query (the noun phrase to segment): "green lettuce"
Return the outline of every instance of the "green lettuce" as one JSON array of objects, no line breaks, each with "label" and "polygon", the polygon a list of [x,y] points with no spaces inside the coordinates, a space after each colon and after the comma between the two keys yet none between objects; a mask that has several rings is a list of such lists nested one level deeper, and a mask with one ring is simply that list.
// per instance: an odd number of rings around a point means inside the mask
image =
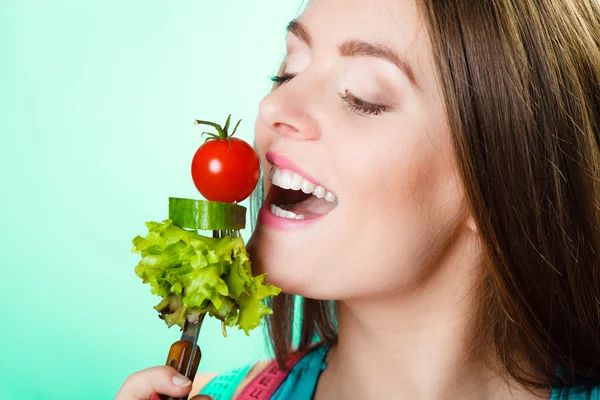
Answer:
[{"label": "green lettuce", "polygon": [[252,277],[251,272],[250,261],[241,237],[212,238],[199,235],[196,231],[189,231],[173,225],[171,219],[160,222],[147,222],[148,233],[145,238],[140,236],[134,237],[132,252],[140,253],[142,257],[134,272],[146,283],[150,284],[151,292],[164,299],[155,307],[169,327],[177,325],[183,328],[186,319],[195,323],[202,313],[206,313],[222,321],[223,333],[226,334],[225,327],[237,327],[247,333],[260,325],[262,317],[273,312],[263,303],[266,298],[280,293],[281,289],[269,284],[263,284],[265,274]]}]

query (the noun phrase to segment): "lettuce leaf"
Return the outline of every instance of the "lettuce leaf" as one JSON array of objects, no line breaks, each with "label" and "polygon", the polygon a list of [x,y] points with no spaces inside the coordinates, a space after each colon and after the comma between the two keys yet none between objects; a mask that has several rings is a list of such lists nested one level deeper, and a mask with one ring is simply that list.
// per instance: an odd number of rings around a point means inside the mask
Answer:
[{"label": "lettuce leaf", "polygon": [[195,322],[201,313],[206,313],[222,321],[224,335],[226,326],[232,327],[236,326],[248,335],[249,331],[260,326],[262,317],[273,312],[263,303],[266,298],[280,293],[281,289],[269,284],[263,284],[265,274],[252,277],[250,263],[242,238],[225,237],[216,239],[199,235],[196,231],[189,231],[173,225],[171,219],[160,222],[147,222],[148,233],[145,238],[140,236],[134,237],[132,252],[141,254],[141,259],[135,269],[137,276],[150,285],[152,293],[164,299],[155,307],[169,327],[177,325],[183,328],[186,319]]}]

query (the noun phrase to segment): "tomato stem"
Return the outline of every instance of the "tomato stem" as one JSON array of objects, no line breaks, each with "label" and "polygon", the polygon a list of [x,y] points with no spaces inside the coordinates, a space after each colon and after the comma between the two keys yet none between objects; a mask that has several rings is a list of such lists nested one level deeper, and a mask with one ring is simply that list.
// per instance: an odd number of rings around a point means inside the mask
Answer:
[{"label": "tomato stem", "polygon": [[212,122],[199,120],[195,120],[195,125],[200,125],[200,124],[204,125],[208,125],[214,127],[217,131],[220,138],[226,139],[227,137],[226,133],[225,133],[220,125]]},{"label": "tomato stem", "polygon": [[[209,135],[212,139],[221,140],[227,140],[233,136],[237,130],[242,120],[240,119],[235,126],[233,131],[230,136],[228,132],[230,126],[231,118],[231,113],[227,119],[223,127],[216,123],[208,121],[199,120],[195,120],[195,125],[206,125],[214,127],[217,130],[218,134],[211,133],[207,132],[203,132],[202,136],[203,135]],[[207,140],[211,140],[209,137]]]},{"label": "tomato stem", "polygon": [[240,119],[237,123],[231,135],[229,136],[233,136],[237,130],[237,129],[240,124],[242,120]]},{"label": "tomato stem", "polygon": [[202,136],[207,135],[210,137],[206,138],[205,143],[210,140],[212,139],[216,139],[217,140],[221,138],[217,135],[213,133],[208,132],[204,132],[203,131]]},{"label": "tomato stem", "polygon": [[230,125],[230,122],[231,114],[230,114],[227,119],[224,127],[223,130],[227,138],[228,134],[228,130]]}]

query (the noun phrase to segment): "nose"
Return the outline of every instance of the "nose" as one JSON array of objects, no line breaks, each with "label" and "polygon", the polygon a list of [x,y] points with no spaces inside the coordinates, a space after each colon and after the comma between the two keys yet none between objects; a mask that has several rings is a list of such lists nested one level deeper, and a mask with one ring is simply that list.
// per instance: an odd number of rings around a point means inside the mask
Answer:
[{"label": "nose", "polygon": [[299,140],[317,140],[321,137],[319,126],[311,112],[311,108],[314,107],[314,103],[310,100],[311,94],[307,91],[299,92],[292,89],[292,82],[273,91],[262,100],[259,106],[259,118],[266,126],[279,135]]}]

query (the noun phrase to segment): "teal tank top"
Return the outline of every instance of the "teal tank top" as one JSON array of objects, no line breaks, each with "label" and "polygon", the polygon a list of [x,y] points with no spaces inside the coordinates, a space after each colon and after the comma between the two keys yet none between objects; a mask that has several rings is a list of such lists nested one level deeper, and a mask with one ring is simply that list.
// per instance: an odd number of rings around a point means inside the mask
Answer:
[{"label": "teal tank top", "polygon": [[[240,400],[254,399],[267,400],[311,400],[320,374],[326,367],[325,358],[329,349],[327,346],[317,346],[303,355],[297,360],[278,386],[272,395],[260,390],[261,384],[271,384],[275,382],[268,382],[269,367],[255,378],[240,395]],[[250,370],[253,365],[248,365],[219,375],[214,378],[203,388],[199,394],[211,396],[215,400],[231,400],[238,386]],[[600,400],[600,387],[582,388],[554,388],[549,400]]]}]

